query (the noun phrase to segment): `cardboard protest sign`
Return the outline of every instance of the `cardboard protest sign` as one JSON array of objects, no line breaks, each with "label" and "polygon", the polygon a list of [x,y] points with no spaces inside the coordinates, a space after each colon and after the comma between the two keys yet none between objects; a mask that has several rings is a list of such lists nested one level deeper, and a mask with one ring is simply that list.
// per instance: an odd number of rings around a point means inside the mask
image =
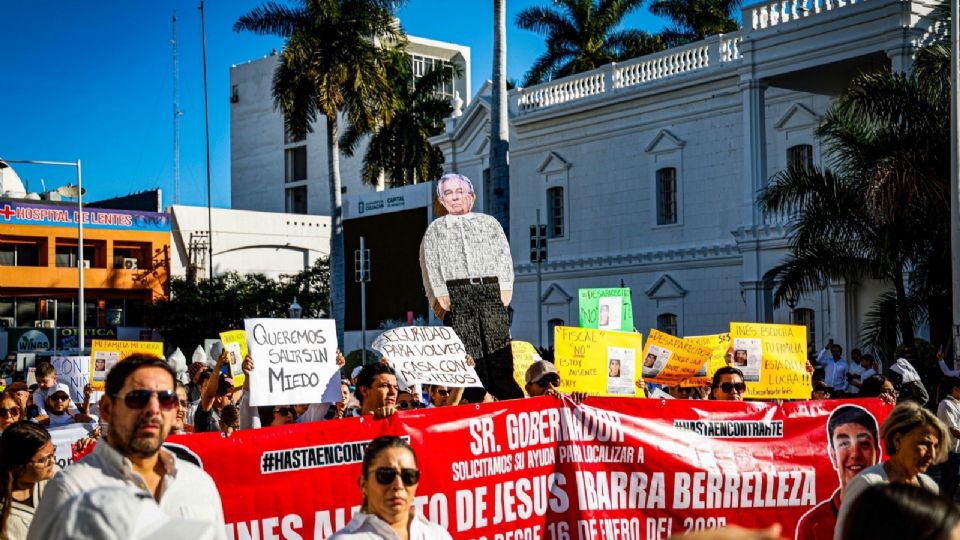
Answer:
[{"label": "cardboard protest sign", "polygon": [[684,339],[694,342],[702,346],[711,348],[711,353],[710,357],[695,374],[680,384],[683,387],[708,386],[711,384],[713,373],[722,366],[729,365],[732,361],[732,352],[730,349],[730,333],[723,333],[717,334],[698,336],[685,336]]},{"label": "cardboard protest sign", "polygon": [[594,395],[627,395],[643,397],[642,390],[635,385],[635,381],[641,379],[637,361],[642,350],[642,335],[638,333],[608,331],[584,328],[557,326],[555,330],[555,364],[561,378],[560,390],[564,393],[579,391]]},{"label": "cardboard protest sign", "polygon": [[731,322],[730,332],[732,355],[732,365],[743,372],[747,388],[744,398],[765,399],[809,399],[811,395],[811,376],[806,370],[807,335],[805,326],[791,325]]},{"label": "cardboard protest sign", "polygon": [[420,327],[410,326],[390,329],[379,335],[372,343],[372,347],[386,357],[395,370],[401,386],[408,388],[415,384],[439,384],[452,387],[479,387],[483,386],[474,368],[466,362],[466,351],[463,344],[452,328],[440,326],[432,327]]},{"label": "cardboard protest sign", "polygon": [[[84,400],[84,394],[83,390],[85,385],[90,383],[90,365],[89,358],[85,356],[55,356],[51,358],[51,364],[56,371],[58,382],[67,384],[70,390],[70,398],[77,404],[82,404]],[[103,392],[95,392],[91,398],[91,407],[96,406]]]},{"label": "cardboard protest sign", "polygon": [[531,364],[542,359],[533,345],[527,342],[517,341],[512,341],[511,345],[513,357],[514,369],[513,377],[522,389],[525,385],[525,375]]},{"label": "cardboard protest sign", "polygon": [[235,387],[239,388],[243,386],[246,377],[242,369],[242,363],[243,359],[248,353],[246,334],[245,330],[233,330],[220,333],[222,343],[229,356],[229,370]]},{"label": "cardboard protest sign", "polygon": [[579,326],[585,328],[628,332],[632,332],[634,328],[631,297],[629,288],[598,288],[596,289],[579,289]]},{"label": "cardboard protest sign", "polygon": [[163,359],[163,342],[104,340],[91,340],[90,372],[92,375],[90,383],[96,391],[103,391],[107,373],[111,368],[131,355],[139,353],[152,355]]},{"label": "cardboard protest sign", "polygon": [[645,380],[660,384],[673,386],[692,376],[707,362],[711,353],[711,349],[690,341],[657,330],[651,329],[643,351],[642,374]]},{"label": "cardboard protest sign", "polygon": [[249,374],[250,406],[264,406],[321,403],[333,403],[341,400],[339,369],[336,362],[337,354],[337,343],[335,322],[328,319],[248,319],[244,321],[250,355],[254,362],[254,370]]}]

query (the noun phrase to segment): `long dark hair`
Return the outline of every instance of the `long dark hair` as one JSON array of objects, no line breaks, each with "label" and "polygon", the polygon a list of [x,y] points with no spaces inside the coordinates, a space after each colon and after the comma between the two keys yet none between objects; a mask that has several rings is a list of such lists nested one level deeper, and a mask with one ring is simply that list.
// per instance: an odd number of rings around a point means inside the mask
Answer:
[{"label": "long dark hair", "polygon": [[42,427],[35,423],[28,421],[19,421],[6,428],[0,435],[0,497],[2,497],[2,509],[0,509],[0,536],[6,540],[6,526],[10,511],[12,497],[12,493],[16,487],[18,478],[27,464],[32,460],[37,451],[51,440],[49,433]]},{"label": "long dark hair", "polygon": [[952,502],[933,493],[924,488],[910,484],[894,483],[870,486],[853,501],[842,532],[841,540],[873,540],[879,538],[915,538],[919,540],[946,540],[950,538],[951,531],[960,521],[960,511]]},{"label": "long dark hair", "polygon": [[[408,450],[413,457],[415,465],[417,461],[416,455],[412,448],[404,438],[395,436],[381,436],[371,441],[368,445],[365,451],[362,463],[362,478],[367,478],[371,469],[372,464],[380,453],[391,448],[402,448]],[[366,495],[364,493],[362,501],[361,509],[366,511],[367,505]]]}]

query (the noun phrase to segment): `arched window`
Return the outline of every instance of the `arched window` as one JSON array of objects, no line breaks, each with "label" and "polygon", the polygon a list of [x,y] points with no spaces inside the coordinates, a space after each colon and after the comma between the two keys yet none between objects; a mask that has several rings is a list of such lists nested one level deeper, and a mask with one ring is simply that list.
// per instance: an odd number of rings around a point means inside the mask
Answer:
[{"label": "arched window", "polygon": [[792,323],[796,325],[801,325],[806,327],[807,331],[807,344],[817,344],[816,334],[815,315],[814,310],[807,308],[798,308],[793,310],[792,315]]},{"label": "arched window", "polygon": [[813,147],[809,144],[801,144],[792,146],[787,149],[787,163],[788,167],[810,171],[812,170],[814,165],[813,154]]},{"label": "arched window", "polygon": [[550,350],[554,349],[555,341],[555,328],[559,326],[564,326],[565,324],[563,319],[556,318],[548,320],[548,343]]},{"label": "arched window", "polygon": [[657,329],[662,332],[675,336],[678,334],[678,320],[677,315],[670,313],[659,314],[657,318]]},{"label": "arched window", "polygon": [[657,169],[656,176],[657,218],[657,225],[677,224],[677,183],[676,168],[672,167]]},{"label": "arched window", "polygon": [[547,189],[547,232],[548,238],[560,238],[564,237],[564,187],[552,187]]}]

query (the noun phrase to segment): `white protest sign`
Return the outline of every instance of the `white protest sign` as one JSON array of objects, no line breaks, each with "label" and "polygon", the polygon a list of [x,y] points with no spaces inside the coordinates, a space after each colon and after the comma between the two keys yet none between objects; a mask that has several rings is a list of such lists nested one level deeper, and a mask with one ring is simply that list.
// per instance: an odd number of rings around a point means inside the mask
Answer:
[{"label": "white protest sign", "polygon": [[416,384],[439,384],[456,387],[483,387],[474,368],[467,363],[465,348],[456,333],[450,327],[417,327],[411,326],[391,329],[384,332],[374,340],[372,347],[386,357],[397,374],[398,381],[407,387]]},{"label": "white protest sign", "polygon": [[333,319],[248,319],[244,321],[248,344],[248,351],[254,362],[254,370],[249,374],[250,406],[265,406],[322,403],[333,403],[342,400],[340,386],[339,367],[336,362],[337,354],[336,328]]},{"label": "white protest sign", "polygon": [[[67,384],[70,390],[70,398],[77,404],[82,404],[84,397],[83,389],[90,381],[90,363],[89,356],[55,356],[51,358],[51,364],[56,371],[58,382]],[[95,392],[94,394],[102,394],[102,392]],[[97,401],[92,398],[91,402]]]},{"label": "white protest sign", "polygon": [[[90,436],[96,425],[95,423],[81,423],[77,424],[72,424],[56,427],[52,427],[47,429],[51,437],[51,441],[55,446],[55,458],[58,465],[61,469],[73,463],[72,455],[73,445],[79,439]],[[106,444],[104,441],[97,444]]]}]

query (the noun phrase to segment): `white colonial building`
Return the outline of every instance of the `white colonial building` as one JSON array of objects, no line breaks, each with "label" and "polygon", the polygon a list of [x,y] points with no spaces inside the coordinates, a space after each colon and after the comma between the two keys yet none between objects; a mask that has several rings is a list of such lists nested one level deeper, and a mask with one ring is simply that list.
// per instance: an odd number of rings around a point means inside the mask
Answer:
[{"label": "white colonial building", "polygon": [[[327,176],[327,150],[325,120],[321,118],[312,126],[314,130],[301,140],[292,140],[286,136],[283,117],[274,105],[272,90],[273,76],[280,57],[275,53],[260,59],[231,67],[231,190],[232,208],[258,211],[329,215],[330,209]],[[460,72],[440,92],[453,99],[457,96],[470,97],[470,48],[408,35],[409,43],[407,47],[415,77],[419,77],[436,65],[457,65]],[[343,194],[355,195],[384,188],[364,185],[361,179],[362,157],[365,152],[365,144],[361,144],[352,159],[341,155],[340,166]]]},{"label": "white colonial building", "polygon": [[[732,320],[804,323],[809,327],[811,345],[821,346],[830,336],[849,349],[857,344],[861,318],[884,286],[879,282],[835,283],[788,306],[774,308],[769,270],[789,253],[783,216],[763,216],[755,202],[758,189],[790,162],[824,165],[824,151],[814,132],[832,100],[859,71],[887,65],[899,71],[910,68],[913,50],[926,39],[932,2],[904,0],[783,0],[743,8],[743,30],[510,93],[510,161],[509,214],[496,216],[508,225],[517,277],[514,299],[513,336],[535,342],[542,331],[545,346],[552,344],[552,326],[578,324],[577,292],[579,288],[627,285],[632,291],[636,329],[662,328],[683,336],[725,331]],[[495,191],[481,186],[488,173],[489,85],[485,84],[459,118],[449,119],[446,132],[433,140],[445,153],[447,170],[464,173],[480,185],[478,209],[496,215]],[[548,261],[542,266],[542,287],[538,288],[536,266],[529,263],[529,232],[539,213],[548,230]]]}]

